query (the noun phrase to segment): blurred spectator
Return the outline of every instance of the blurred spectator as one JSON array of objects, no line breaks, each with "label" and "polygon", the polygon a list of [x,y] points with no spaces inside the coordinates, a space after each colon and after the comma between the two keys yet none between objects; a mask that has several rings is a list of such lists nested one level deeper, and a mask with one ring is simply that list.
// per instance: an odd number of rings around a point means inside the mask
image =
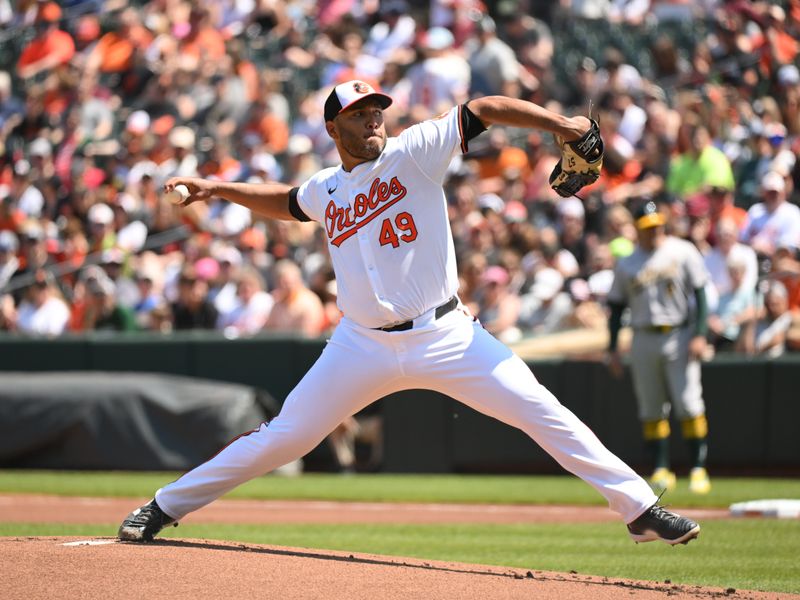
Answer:
[{"label": "blurred spectator", "polygon": [[763,311],[755,326],[752,339],[749,343],[750,352],[770,358],[778,357],[784,353],[786,345],[786,336],[792,324],[792,315],[788,309],[788,296],[785,286],[777,281],[772,281],[767,285],[763,298]]},{"label": "blurred spectator", "polygon": [[624,205],[615,205],[608,208],[605,214],[603,237],[608,243],[611,254],[616,258],[627,256],[633,252],[635,243],[637,236],[631,213]]},{"label": "blurred spectator", "polygon": [[580,270],[580,266],[574,255],[568,250],[561,247],[560,239],[555,229],[551,227],[546,227],[540,230],[540,241],[541,257],[546,265],[555,269],[561,274],[563,278],[567,279],[578,275]]},{"label": "blurred spectator", "polygon": [[521,297],[520,313],[518,323],[523,333],[530,333],[538,335],[556,332],[563,328],[573,310],[573,305],[569,294],[563,291],[564,283],[564,278],[558,270],[550,267],[546,267],[537,271],[530,291]]},{"label": "blurred spectator", "polygon": [[105,276],[115,285],[115,297],[119,304],[127,308],[131,308],[136,304],[139,299],[139,292],[136,284],[127,273],[126,268],[126,258],[124,252],[117,248],[111,248],[102,252],[100,256],[100,264]]},{"label": "blurred spectator", "polygon": [[588,266],[588,277],[587,282],[589,294],[593,300],[603,303],[611,287],[613,279],[613,270],[615,262],[615,258],[612,253],[609,245],[601,243],[592,248],[589,255]]},{"label": "blurred spectator", "polygon": [[12,184],[10,190],[8,202],[12,203],[27,217],[32,217],[36,218],[40,217],[44,206],[44,197],[42,193],[30,180],[31,170],[31,165],[27,160],[22,159],[17,161],[14,165]]},{"label": "blurred spectator", "polygon": [[228,312],[220,313],[216,326],[228,336],[251,335],[256,334],[264,328],[274,304],[272,296],[265,291],[265,284],[262,276],[254,268],[242,268],[237,281],[237,300],[234,306]]},{"label": "blurred spectator", "polygon": [[723,218],[718,221],[716,231],[717,245],[704,254],[704,261],[712,282],[720,296],[727,294],[735,290],[729,275],[729,262],[744,265],[742,286],[754,291],[758,277],[758,262],[756,254],[751,247],[738,242],[738,227],[732,219]]},{"label": "blurred spectator", "polygon": [[783,122],[787,127],[789,135],[796,136],[800,134],[800,70],[796,64],[787,64],[779,68],[777,74],[777,97],[782,112]]},{"label": "blurred spectator", "polygon": [[772,258],[771,265],[771,270],[769,277],[781,282],[787,290],[789,310],[800,317],[800,251],[796,248],[782,246],[777,248]]},{"label": "blurred spectator", "polygon": [[672,160],[666,184],[666,190],[682,199],[706,187],[718,186],[727,189],[733,189],[734,185],[733,173],[729,160],[721,151],[712,145],[708,129],[700,123],[685,123],[681,127],[678,134],[677,147],[680,154]]},{"label": "blurred spectator", "polygon": [[382,74],[384,66],[382,61],[366,52],[364,48],[364,41],[361,33],[356,30],[348,30],[342,34],[340,40],[330,40],[321,37],[318,43],[318,51],[331,62],[322,74],[321,81],[324,87],[330,87],[354,79],[364,80],[375,87]]},{"label": "blurred spectator", "polygon": [[612,47],[607,47],[604,53],[602,68],[597,72],[596,83],[599,91],[610,91],[619,90],[638,91],[642,89],[642,77],[638,70],[632,65],[626,62],[625,56],[618,48]]},{"label": "blurred spectator", "polygon": [[0,150],[4,150],[5,141],[10,132],[22,121],[25,110],[24,103],[17,97],[13,93],[11,76],[5,71],[0,71]]},{"label": "blurred spectator", "polygon": [[105,277],[92,277],[86,281],[86,305],[83,317],[83,329],[97,331],[111,330],[116,331],[132,331],[137,329],[135,317],[132,311],[118,304],[116,300],[116,287],[112,280]]},{"label": "blurred spectator", "polygon": [[520,302],[519,297],[509,291],[508,287],[510,280],[509,273],[501,266],[490,266],[483,274],[481,279],[482,285],[477,315],[484,328],[504,343],[512,343],[519,340],[521,333],[515,326],[520,312]]},{"label": "blurred spectator", "polygon": [[684,205],[685,215],[687,219],[688,232],[687,239],[692,242],[702,255],[706,255],[711,249],[711,245],[708,240],[710,234],[711,226],[709,214],[709,201],[703,196],[693,196],[688,198]]},{"label": "blurred spectator", "polygon": [[70,313],[66,303],[61,299],[59,291],[52,278],[40,272],[33,283],[26,290],[25,299],[19,304],[16,317],[15,329],[22,333],[43,336],[57,336],[64,332],[69,320]]},{"label": "blurred spectator", "polygon": [[710,231],[708,241],[713,245],[719,242],[717,236],[719,228],[719,222],[723,219],[729,219],[734,223],[738,231],[741,231],[747,217],[747,211],[740,207],[734,205],[733,190],[718,186],[712,186],[705,194],[709,201]]},{"label": "blurred spectator", "polygon": [[120,13],[117,27],[103,35],[93,48],[85,66],[84,76],[90,79],[94,79],[97,73],[118,73],[123,74],[132,70],[141,59],[142,54],[152,41],[152,36],[148,30],[142,26],[137,10],[133,8],[126,8]]},{"label": "blurred spectator", "polygon": [[160,292],[156,286],[156,277],[144,268],[139,268],[134,274],[134,280],[136,284],[138,293],[138,297],[133,307],[138,328],[144,330],[160,329],[154,322],[154,317],[153,312],[157,310],[162,304],[162,298]]},{"label": "blurred spectator", "polygon": [[529,160],[524,150],[512,144],[508,130],[503,127],[493,127],[488,131],[487,147],[483,150],[482,155],[477,160],[479,168],[478,176],[480,180],[480,190],[489,193],[502,193],[509,182],[505,179],[509,172],[514,172],[524,179],[528,175],[529,165]]},{"label": "blurred spectator", "polygon": [[316,337],[323,331],[324,317],[323,306],[320,298],[306,287],[302,279],[300,268],[293,262],[287,259],[277,261],[273,269],[275,287],[272,292],[274,303],[264,326],[265,329],[284,332],[295,332],[307,337]]},{"label": "blurred spectator", "polygon": [[800,248],[800,208],[796,205],[787,203],[785,179],[775,172],[768,172],[761,180],[762,201],[755,204],[748,210],[747,217],[741,235],[741,241],[752,246],[757,253],[764,257],[770,257],[778,246],[785,246],[793,248]]},{"label": "blurred spectator", "polygon": [[60,29],[58,24],[62,14],[60,7],[56,3],[52,2],[38,2],[36,15],[34,23],[35,36],[23,49],[17,63],[17,74],[23,79],[29,79],[50,71],[69,62],[75,52],[75,44],[70,34]]},{"label": "blurred spectator", "polygon": [[179,126],[170,131],[168,137],[170,152],[169,158],[160,164],[158,168],[160,180],[165,180],[170,177],[177,176],[196,176],[198,172],[198,159],[194,152],[195,148],[195,132],[187,126]]},{"label": "blurred spectator", "polygon": [[596,81],[597,71],[597,63],[592,57],[586,56],[580,62],[577,66],[574,76],[574,80],[569,82],[570,86],[565,90],[562,100],[565,107],[577,109],[584,106],[588,99],[593,99],[599,86]]},{"label": "blurred spectator", "polygon": [[[298,185],[304,182],[312,175],[322,168],[320,161],[313,151],[313,143],[311,139],[305,135],[301,134],[294,134],[289,138],[287,150],[287,164],[288,182]],[[275,176],[268,179],[278,179]]]},{"label": "blurred spectator", "polygon": [[91,206],[88,211],[87,216],[89,227],[91,249],[93,252],[111,249],[116,245],[116,235],[114,227],[114,213],[110,206],[103,203],[99,203]]},{"label": "blurred spectator", "polygon": [[209,285],[207,281],[199,277],[193,267],[187,266],[182,269],[178,279],[177,298],[171,307],[175,330],[202,329],[214,329],[219,315],[213,304],[208,299]]},{"label": "blurred spectator", "polygon": [[484,274],[488,266],[487,259],[484,254],[477,252],[466,254],[459,263],[459,278],[460,282],[459,291],[459,296],[463,304],[473,313],[477,314],[479,310],[479,303]]},{"label": "blurred spectator", "polygon": [[272,154],[281,154],[287,150],[289,138],[289,129],[286,123],[279,116],[274,113],[267,102],[263,100],[258,100],[250,105],[249,115],[244,127],[245,136],[251,134],[258,137],[263,151]]},{"label": "blurred spectator", "polygon": [[585,210],[582,202],[575,196],[558,201],[557,210],[559,218],[560,238],[560,244],[563,249],[571,253],[579,265],[583,265],[582,270],[585,270],[588,265],[589,243],[589,237],[585,230]]},{"label": "blurred spectator", "polygon": [[575,328],[597,330],[602,330],[606,325],[608,317],[601,300],[598,296],[593,295],[587,281],[577,277],[570,282],[568,292],[572,302],[573,310],[563,323],[565,328]]},{"label": "blurred spectator", "polygon": [[405,65],[413,60],[412,48],[416,31],[416,21],[408,14],[409,10],[408,3],[404,0],[383,0],[380,4],[379,15],[380,19],[369,31],[368,39],[364,47],[365,52],[387,63],[394,62]]},{"label": "blurred spectator", "polygon": [[762,64],[769,73],[777,70],[779,66],[793,63],[800,49],[796,36],[797,32],[787,28],[787,15],[783,7],[776,4],[772,4],[766,8],[765,14],[761,15],[761,19],[754,19],[762,28],[763,38]]},{"label": "blurred spectator", "polygon": [[728,257],[726,264],[730,286],[730,290],[720,294],[717,309],[709,312],[708,321],[709,341],[716,351],[730,351],[740,348],[739,343],[740,333],[747,324],[755,318],[755,290],[746,280],[748,266],[746,260],[736,255]]},{"label": "blurred spectator", "polygon": [[528,206],[532,203],[558,198],[556,194],[549,185],[549,176],[553,169],[560,159],[560,154],[555,153],[554,146],[547,144],[539,132],[533,132],[528,135],[526,148],[527,160],[529,167],[529,174],[522,173],[525,184],[524,200]]},{"label": "blurred spectator", "polygon": [[683,83],[688,80],[691,72],[691,65],[687,59],[679,50],[674,39],[668,34],[665,33],[660,35],[655,39],[651,48],[651,52],[654,62],[654,80],[661,81],[668,79],[676,84]]},{"label": "blurred spectator", "polygon": [[114,112],[112,107],[116,100],[111,98],[107,90],[101,88],[92,80],[85,80],[78,85],[77,92],[77,104],[79,112],[79,121],[76,133],[78,140],[79,146],[84,147],[89,143],[92,153],[103,154],[114,154],[116,150],[109,152],[103,151],[98,143],[109,140],[114,132]]},{"label": "blurred spectator", "polygon": [[17,317],[17,311],[14,299],[10,294],[0,294],[0,331],[13,331],[16,325]]},{"label": "blurred spectator", "polygon": [[242,261],[241,253],[235,247],[225,244],[218,244],[212,251],[212,256],[216,259],[219,266],[219,271],[216,278],[212,283],[209,292],[209,299],[220,314],[227,314],[233,310],[238,301],[236,291],[237,287],[238,271]]},{"label": "blurred spectator", "polygon": [[198,67],[208,61],[212,62],[222,59],[225,55],[225,44],[221,33],[211,25],[209,10],[201,6],[192,6],[189,16],[188,23],[177,23],[173,31],[179,39],[179,51],[181,56],[193,59]]},{"label": "blurred spectator", "polygon": [[120,250],[130,253],[135,253],[141,251],[145,245],[148,234],[147,226],[140,220],[133,218],[136,212],[135,201],[131,196],[125,195],[118,195],[112,206],[114,217],[114,228],[116,231],[116,245]]},{"label": "blurred spectator", "polygon": [[800,250],[782,247],[777,249],[773,256],[771,277],[782,283],[787,290],[788,300],[788,308],[792,315],[792,323],[790,328],[787,332],[786,341],[787,350],[796,352],[800,350]]},{"label": "blurred spectator", "polygon": [[19,242],[16,234],[11,231],[5,230],[0,230],[0,290],[2,290],[19,268],[19,261],[16,255],[19,247]]},{"label": "blurred spectator", "polygon": [[648,117],[646,111],[639,106],[641,102],[629,89],[615,89],[610,91],[611,97],[611,106],[620,116],[617,128],[619,135],[627,141],[631,146],[635,147],[640,144],[644,131]]},{"label": "blurred spectator", "polygon": [[[26,221],[21,227],[19,238],[21,251],[20,266],[11,282],[12,285],[41,270],[46,272],[55,261],[48,251],[46,233],[40,224],[36,221]],[[20,300],[21,288],[14,291],[15,299]]]},{"label": "blurred spectator", "polygon": [[504,95],[516,98],[519,94],[520,65],[512,49],[496,36],[496,24],[490,16],[485,16],[477,23],[477,35],[474,46],[467,48],[469,65],[471,70],[471,83],[470,92],[474,95]]},{"label": "blurred spectator", "polygon": [[470,67],[466,60],[453,50],[455,40],[452,33],[444,27],[432,27],[424,34],[421,46],[423,57],[408,70],[408,78],[411,84],[411,94],[409,102],[412,110],[423,106],[425,118],[429,118],[451,107],[467,101],[470,82]]}]

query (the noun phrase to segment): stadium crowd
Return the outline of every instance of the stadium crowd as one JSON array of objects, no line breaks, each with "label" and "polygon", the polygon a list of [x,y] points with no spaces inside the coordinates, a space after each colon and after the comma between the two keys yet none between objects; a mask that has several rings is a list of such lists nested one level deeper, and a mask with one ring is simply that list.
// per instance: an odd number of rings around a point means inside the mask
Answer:
[{"label": "stadium crowd", "polygon": [[[800,2],[564,0],[550,3],[515,0],[484,4],[477,0],[212,0],[194,3],[185,0],[60,2],[0,0],[0,329],[19,334],[57,336],[66,332],[215,329],[236,337],[268,330],[318,337],[337,324],[336,289],[322,231],[313,224],[262,221],[242,207],[219,200],[178,209],[160,197],[160,186],[171,175],[192,175],[241,181],[279,180],[299,184],[318,169],[337,164],[335,148],[325,132],[322,111],[325,96],[336,83],[359,77],[395,98],[385,116],[389,135],[478,95],[501,94],[523,98],[568,114],[593,112],[607,145],[602,178],[575,198],[561,199],[549,188],[548,175],[560,156],[553,141],[535,132],[494,127],[471,144],[470,154],[453,159],[446,188],[461,280],[460,296],[490,331],[506,342],[576,328],[605,329],[605,300],[616,259],[631,252],[637,239],[631,213],[642,201],[654,199],[669,217],[668,232],[696,243],[711,273],[709,326],[714,348],[775,355],[800,348],[800,167],[795,160],[800,149]],[[618,44],[586,49],[597,32],[609,33]],[[689,50],[669,32],[690,32]]]}]

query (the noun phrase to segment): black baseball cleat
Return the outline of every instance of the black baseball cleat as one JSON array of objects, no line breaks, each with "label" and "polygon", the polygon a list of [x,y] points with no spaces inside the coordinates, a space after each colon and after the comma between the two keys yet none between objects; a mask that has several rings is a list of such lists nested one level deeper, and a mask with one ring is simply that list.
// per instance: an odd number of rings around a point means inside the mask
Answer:
[{"label": "black baseball cleat", "polygon": [[692,520],[666,510],[657,504],[655,504],[627,526],[631,538],[638,543],[659,540],[671,545],[684,544],[697,537],[700,531],[700,526]]},{"label": "black baseball cleat", "polygon": [[152,501],[130,513],[123,521],[118,531],[118,538],[123,541],[142,542],[147,542],[152,541],[154,536],[165,527],[172,524],[177,527],[178,523],[162,511],[154,499]]}]

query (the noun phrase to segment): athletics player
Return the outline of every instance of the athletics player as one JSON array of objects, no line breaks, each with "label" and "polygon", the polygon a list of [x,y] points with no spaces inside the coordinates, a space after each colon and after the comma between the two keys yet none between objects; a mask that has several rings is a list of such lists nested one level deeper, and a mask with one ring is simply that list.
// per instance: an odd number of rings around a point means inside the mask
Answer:
[{"label": "athletics player", "polygon": [[213,458],[156,492],[154,500],[129,515],[118,530],[120,540],[149,541],[160,529],[209,503],[239,485],[306,454],[326,437],[340,422],[385,395],[406,389],[425,388],[444,393],[483,413],[520,428],[564,466],[595,488],[628,525],[629,534],[636,541],[661,540],[669,544],[686,543],[697,536],[700,528],[695,522],[662,509],[649,485],[601,444],[594,434],[537,381],[524,362],[484,330],[458,301],[455,255],[442,183],[452,156],[493,123],[533,128],[555,133],[568,141],[579,139],[591,126],[586,117],[566,118],[528,102],[500,97],[485,97],[454,108],[439,117],[407,128],[398,138],[386,139],[383,112],[393,101],[363,82],[353,80],[334,87],[325,104],[326,130],[337,146],[343,165],[322,170],[297,189],[280,183],[246,184],[177,177],[165,182],[166,191],[181,183],[191,191],[187,203],[218,196],[247,207],[268,218],[319,222],[326,233],[337,282],[339,307],[344,315],[319,359],[288,396],[277,418],[236,439]]},{"label": "athletics player", "polygon": [[[622,371],[617,342],[623,308],[630,306],[633,337],[631,352],[631,370],[645,442],[654,468],[650,481],[654,488],[661,490],[674,489],[677,476],[670,470],[668,440],[670,433],[669,415],[671,406],[681,423],[682,435],[689,445],[691,465],[689,489],[694,493],[705,494],[710,491],[710,483],[705,467],[707,448],[707,423],[702,395],[700,360],[706,346],[706,325],[707,311],[704,287],[709,277],[701,254],[690,242],[666,235],[664,227],[665,219],[654,202],[646,202],[637,212],[635,222],[638,233],[638,245],[634,252],[617,263],[614,280],[607,298],[611,311],[609,322],[610,336],[610,369],[618,377]],[[695,299],[696,315],[691,319],[691,298]]]}]

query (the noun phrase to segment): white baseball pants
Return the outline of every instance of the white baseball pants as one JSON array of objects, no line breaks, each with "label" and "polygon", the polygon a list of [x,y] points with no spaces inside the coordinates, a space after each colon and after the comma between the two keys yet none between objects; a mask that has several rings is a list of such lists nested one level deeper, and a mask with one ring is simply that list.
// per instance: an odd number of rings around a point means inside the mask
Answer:
[{"label": "white baseball pants", "polygon": [[485,414],[523,430],[567,470],[582,478],[606,498],[611,509],[619,514],[626,523],[632,521],[658,500],[646,482],[622,461],[604,447],[592,431],[537,381],[525,363],[463,311],[455,310],[434,321],[432,310],[414,321],[414,328],[403,332],[386,332],[365,328],[343,318],[320,357],[287,398],[277,418],[237,438],[214,457],[155,493],[160,509],[177,520],[207,504],[241,484],[299,458],[317,446],[341,421],[382,397],[401,390],[423,388],[441,392]]}]

